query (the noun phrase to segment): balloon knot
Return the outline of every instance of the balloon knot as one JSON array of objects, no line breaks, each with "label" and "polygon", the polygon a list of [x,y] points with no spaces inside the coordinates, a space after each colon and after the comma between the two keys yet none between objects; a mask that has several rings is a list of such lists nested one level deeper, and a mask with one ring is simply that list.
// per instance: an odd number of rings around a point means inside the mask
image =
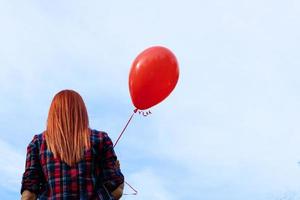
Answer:
[{"label": "balloon knot", "polygon": [[151,114],[152,114],[150,110],[148,111],[139,111],[138,113],[143,115],[145,117]]}]

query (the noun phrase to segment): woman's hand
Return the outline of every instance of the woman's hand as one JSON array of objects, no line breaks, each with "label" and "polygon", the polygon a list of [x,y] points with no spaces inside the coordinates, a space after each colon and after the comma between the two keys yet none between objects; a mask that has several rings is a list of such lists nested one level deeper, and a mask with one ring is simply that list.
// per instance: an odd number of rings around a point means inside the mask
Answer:
[{"label": "woman's hand", "polygon": [[120,164],[119,160],[117,160],[115,166],[117,169],[120,169]]},{"label": "woman's hand", "polygon": [[112,196],[116,199],[119,200],[122,196],[123,195],[124,183],[122,183],[122,184],[117,187],[119,188],[117,188],[112,192]]},{"label": "woman's hand", "polygon": [[36,194],[31,192],[27,190],[24,190],[22,194],[21,200],[36,200],[37,199]]}]

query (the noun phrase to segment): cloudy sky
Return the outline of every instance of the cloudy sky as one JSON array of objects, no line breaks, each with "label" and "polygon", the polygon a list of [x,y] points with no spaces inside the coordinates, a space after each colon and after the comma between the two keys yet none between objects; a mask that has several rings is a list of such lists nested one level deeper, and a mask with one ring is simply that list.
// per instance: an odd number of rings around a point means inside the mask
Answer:
[{"label": "cloudy sky", "polygon": [[[195,0],[176,1],[172,0],[141,1],[137,0],[117,1],[30,1],[0,0],[0,157],[0,193],[1,199],[19,199],[21,176],[24,170],[26,147],[34,135],[44,131],[48,110],[53,96],[62,89],[73,89],[79,92],[85,100],[89,113],[91,127],[108,132],[114,142],[125,124],[133,109],[128,90],[128,75],[131,63],[137,54],[149,46],[162,45],[171,49],[176,55],[180,64],[180,78],[177,86],[168,99],[151,109],[152,115],[145,117],[136,114],[116,149],[126,180],[139,191],[138,196],[123,196],[127,200],[179,200],[183,199],[204,200],[296,200],[300,199],[300,101],[300,2],[296,0],[213,0],[209,1]],[[126,187],[126,193],[131,193],[130,189]]]}]

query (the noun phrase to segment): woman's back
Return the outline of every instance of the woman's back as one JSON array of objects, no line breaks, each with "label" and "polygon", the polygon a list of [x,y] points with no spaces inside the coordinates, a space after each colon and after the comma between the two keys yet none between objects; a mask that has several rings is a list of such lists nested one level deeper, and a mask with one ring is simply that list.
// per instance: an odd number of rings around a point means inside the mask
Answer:
[{"label": "woman's back", "polygon": [[84,151],[83,159],[71,166],[68,165],[59,158],[55,158],[53,154],[47,146],[44,133],[35,136],[27,148],[26,168],[23,176],[21,194],[25,189],[35,193],[41,199],[108,199],[112,198],[108,195],[124,182],[124,178],[120,170],[117,166],[117,158],[114,152],[112,142],[107,133],[95,130],[91,130],[90,138],[91,148]]}]

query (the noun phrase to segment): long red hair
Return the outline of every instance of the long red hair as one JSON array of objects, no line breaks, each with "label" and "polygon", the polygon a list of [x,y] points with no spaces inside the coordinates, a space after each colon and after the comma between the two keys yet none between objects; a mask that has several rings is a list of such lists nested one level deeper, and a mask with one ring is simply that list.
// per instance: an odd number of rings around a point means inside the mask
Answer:
[{"label": "long red hair", "polygon": [[72,90],[62,90],[54,96],[49,110],[47,122],[47,127],[45,133],[45,137],[48,149],[54,154],[54,157],[59,158],[70,166],[81,160],[83,157],[84,150],[90,148],[90,132],[88,115],[86,107],[84,102],[81,96],[76,92]]}]

